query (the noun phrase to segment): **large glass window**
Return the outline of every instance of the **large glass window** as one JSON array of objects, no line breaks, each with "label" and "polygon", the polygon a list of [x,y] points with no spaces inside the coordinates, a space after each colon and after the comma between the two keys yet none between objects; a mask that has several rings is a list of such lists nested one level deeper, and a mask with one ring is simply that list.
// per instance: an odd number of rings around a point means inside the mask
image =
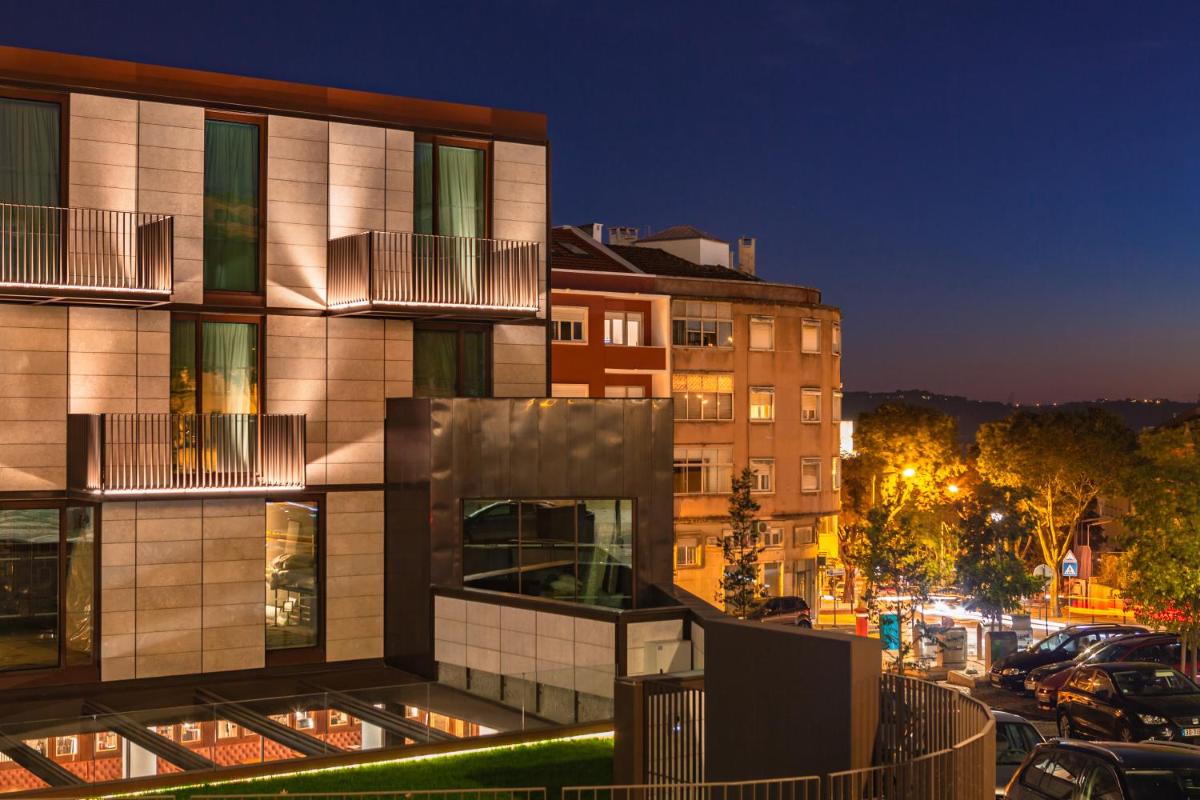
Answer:
[{"label": "large glass window", "polygon": [[257,414],[259,405],[259,332],[257,323],[248,322],[210,321],[193,318],[174,318],[171,324],[171,412],[179,413]]},{"label": "large glass window", "polygon": [[315,501],[266,502],[266,650],[312,647],[319,644],[319,508]]},{"label": "large glass window", "polygon": [[86,665],[93,663],[95,582],[95,558],[94,511],[89,507],[0,509],[0,670]]},{"label": "large glass window", "polygon": [[774,349],[774,320],[770,317],[751,317],[749,321],[749,349],[769,351]]},{"label": "large glass window", "polygon": [[477,238],[486,236],[486,154],[484,149],[438,144],[428,141],[419,141],[415,144],[414,163],[414,231],[418,233]]},{"label": "large glass window", "polygon": [[774,387],[750,387],[749,399],[750,403],[750,420],[757,422],[768,422],[774,420]]},{"label": "large glass window", "polygon": [[729,348],[733,346],[732,323],[732,307],[730,303],[675,300],[672,304],[672,341],[674,346]]},{"label": "large glass window", "polygon": [[617,608],[632,608],[633,499],[543,500],[508,500],[466,500],[463,507],[463,581],[465,586]]},{"label": "large glass window", "polygon": [[60,198],[60,106],[55,103],[18,99],[0,98],[0,203],[46,206],[59,206]]},{"label": "large glass window", "polygon": [[205,124],[204,220],[203,230],[204,268],[204,286],[206,290],[245,292],[259,292],[259,230],[260,226],[259,165],[260,129],[257,124],[208,119]]},{"label": "large glass window", "polygon": [[587,307],[555,306],[552,313],[551,333],[553,341],[582,343],[587,341]]},{"label": "large glass window", "polygon": [[487,332],[480,330],[463,330],[425,329],[417,328],[414,333],[414,397],[483,397],[489,395]]},{"label": "large glass window", "polygon": [[679,494],[720,494],[730,491],[732,472],[732,446],[725,445],[674,447],[674,493]]},{"label": "large glass window", "polygon": [[617,311],[607,311],[604,317],[604,341],[605,345],[642,346],[643,315],[639,312]]},{"label": "large glass window", "polygon": [[677,373],[672,376],[672,392],[675,420],[733,420],[733,376],[729,374],[701,373]]}]

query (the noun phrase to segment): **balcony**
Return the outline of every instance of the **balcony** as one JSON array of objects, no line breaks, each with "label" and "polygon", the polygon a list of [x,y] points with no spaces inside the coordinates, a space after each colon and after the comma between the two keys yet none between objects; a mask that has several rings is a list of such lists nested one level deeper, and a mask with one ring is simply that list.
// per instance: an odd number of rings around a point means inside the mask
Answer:
[{"label": "balcony", "polygon": [[191,494],[235,494],[302,490],[305,485],[305,416],[292,414],[177,414],[170,413],[122,414],[70,414],[68,424],[68,483],[71,490],[96,495]]},{"label": "balcony", "polygon": [[118,305],[147,306],[168,302],[172,288],[173,252],[173,216],[136,212],[4,204],[0,203],[0,298],[33,302],[60,302],[74,299]]},{"label": "balcony", "polygon": [[328,307],[332,313],[399,317],[433,314],[487,318],[515,318],[535,316],[539,308],[539,246],[537,242],[371,231],[331,240],[328,250]]}]

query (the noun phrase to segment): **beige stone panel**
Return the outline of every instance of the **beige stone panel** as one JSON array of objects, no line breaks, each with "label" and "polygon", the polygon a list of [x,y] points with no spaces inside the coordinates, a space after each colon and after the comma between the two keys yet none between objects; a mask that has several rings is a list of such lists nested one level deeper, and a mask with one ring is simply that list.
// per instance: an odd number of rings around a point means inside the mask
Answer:
[{"label": "beige stone panel", "polygon": [[149,586],[177,586],[193,584],[199,584],[201,580],[201,564],[197,561],[193,563],[141,565],[136,566],[136,581],[139,588]]},{"label": "beige stone panel", "polygon": [[[331,144],[346,145],[354,145],[383,150],[391,132],[383,128],[371,126],[336,122],[330,122],[329,127],[329,140]],[[331,156],[331,162],[335,161]]]},{"label": "beige stone panel", "polygon": [[88,117],[102,119],[132,121],[137,119],[137,101],[98,95],[71,93],[70,108],[73,116]]},{"label": "beige stone panel", "polygon": [[544,165],[529,164],[496,160],[494,164],[494,180],[499,181],[506,181],[546,185]]},{"label": "beige stone panel", "polygon": [[140,121],[144,124],[151,124],[190,128],[203,129],[204,119],[204,109],[200,107],[146,101],[142,101],[140,105]]},{"label": "beige stone panel", "polygon": [[258,559],[239,561],[225,561],[205,563],[203,573],[203,581],[205,585],[228,583],[248,582],[256,580],[260,582],[263,580],[264,564],[264,558],[260,555]]},{"label": "beige stone panel", "polygon": [[326,643],[326,658],[327,662],[349,661],[363,659],[375,659],[383,657],[383,648],[382,637],[371,637],[362,639],[356,639],[334,640]]},{"label": "beige stone panel", "polygon": [[333,420],[354,421],[384,420],[386,407],[382,397],[377,401],[329,401],[326,406],[329,419]]},{"label": "beige stone panel", "polygon": [[270,135],[268,141],[268,151],[273,158],[322,163],[326,163],[328,156],[326,141],[315,139],[308,140]]},{"label": "beige stone panel", "polygon": [[143,172],[162,171],[168,173],[186,173],[192,175],[203,175],[203,164],[202,151],[197,151],[166,147],[149,146],[143,141],[138,148],[138,165]]},{"label": "beige stone panel", "polygon": [[[137,617],[137,631],[139,635],[160,632],[182,632],[201,627],[201,609],[197,607],[188,607],[145,609],[139,607],[136,613]],[[190,646],[183,649],[194,649]]]},{"label": "beige stone panel", "polygon": [[361,615],[357,616],[338,619],[337,624],[329,626],[327,633],[327,642],[348,639],[358,639],[370,637],[382,637],[383,631],[383,617],[379,615],[368,616]]},{"label": "beige stone panel", "polygon": [[287,158],[271,157],[268,161],[268,173],[272,179],[282,181],[296,181],[318,184],[325,182],[327,166],[325,163]]},{"label": "beige stone panel", "polygon": [[65,329],[68,309],[64,307],[32,306],[13,304],[0,304],[0,328],[12,327],[21,329],[34,328]]},{"label": "beige stone panel", "polygon": [[135,634],[104,634],[101,638],[101,658],[130,658],[135,655],[136,649]]},{"label": "beige stone panel", "polygon": [[127,120],[119,120],[107,119],[79,115],[72,113],[70,131],[71,140],[86,140],[134,145],[137,143],[137,125],[132,118]]},{"label": "beige stone panel", "polygon": [[241,537],[207,538],[203,543],[203,556],[206,566],[223,561],[251,560],[265,557],[264,532],[264,520],[260,516],[257,520],[257,535],[252,538]]},{"label": "beige stone panel", "polygon": [[369,442],[382,443],[384,439],[384,434],[382,421],[341,421],[329,420],[326,424],[329,442]]},{"label": "beige stone panel", "polygon": [[137,605],[140,610],[155,610],[175,608],[199,608],[202,602],[202,587],[198,584],[183,586],[138,587],[137,592]]},{"label": "beige stone panel", "polygon": [[330,454],[326,461],[327,476],[326,481],[331,484],[378,483],[382,481],[384,473],[382,461],[366,462],[357,461],[346,463],[339,463],[334,459],[333,454],[335,447],[330,444]]},{"label": "beige stone panel", "polygon": [[545,255],[544,241],[546,233],[546,226],[542,223],[518,221],[496,218],[493,225],[493,236],[498,239],[507,239],[520,241],[544,243],[539,252],[540,259],[544,261]]},{"label": "beige stone panel", "polygon": [[508,384],[545,384],[545,370],[543,364],[512,364],[498,363],[493,366],[494,381],[495,385]]},{"label": "beige stone panel", "polygon": [[186,675],[201,672],[201,656],[199,652],[177,653],[163,655],[143,656],[139,654],[137,658],[136,677],[143,678],[177,675]]},{"label": "beige stone panel", "polygon": [[272,220],[283,223],[292,223],[310,225],[321,225],[326,223],[326,205],[319,204],[275,201],[270,205]]},{"label": "beige stone panel", "polygon": [[198,562],[201,558],[202,551],[200,540],[189,540],[163,541],[139,541],[137,545],[137,565],[172,564],[188,562]]},{"label": "beige stone panel", "polygon": [[296,245],[320,248],[325,247],[325,226],[281,222],[273,220],[268,227],[268,244]]},{"label": "beige stone panel", "polygon": [[[201,631],[198,624],[193,628],[185,629],[167,629],[142,632],[141,626],[141,615],[139,612],[139,631],[136,636],[137,653],[138,657],[171,654],[178,654],[196,652],[201,649]],[[164,613],[174,613],[179,610],[172,610]]]},{"label": "beige stone panel", "polygon": [[142,192],[156,192],[190,194],[203,194],[204,177],[202,173],[180,170],[154,169],[142,167],[137,174],[138,186]]},{"label": "beige stone panel", "polygon": [[328,160],[331,167],[331,175],[333,166],[356,167],[365,167],[380,170],[385,169],[385,151],[380,140],[380,146],[369,146],[357,144],[347,144],[336,142],[331,140],[329,146]]},{"label": "beige stone panel", "polygon": [[71,156],[77,164],[89,163],[106,164],[118,166],[137,167],[137,153],[136,149],[127,144],[117,142],[97,141],[73,139],[70,144]]},{"label": "beige stone panel", "polygon": [[388,231],[401,232],[412,232],[414,225],[412,212],[394,212],[389,210],[386,215],[385,219]]},{"label": "beige stone panel", "polygon": [[138,193],[141,210],[153,213],[192,217],[203,217],[203,197],[200,193],[196,195],[188,194],[177,191],[162,191],[143,188]]},{"label": "beige stone panel", "polygon": [[331,186],[353,187],[382,190],[386,189],[386,172],[383,168],[383,151],[378,149],[378,163],[358,166],[331,162],[329,166],[329,180]]},{"label": "beige stone panel", "polygon": [[362,597],[340,597],[327,599],[325,609],[326,620],[338,620],[361,617],[364,604]]},{"label": "beige stone panel", "polygon": [[507,181],[496,181],[494,187],[494,201],[503,201],[506,205],[512,202],[534,204],[539,204],[542,208],[542,219],[544,219],[544,212],[546,197],[546,187],[542,184]]},{"label": "beige stone panel", "polygon": [[108,530],[105,524],[105,540],[102,546],[102,561],[104,568],[119,566],[131,566],[136,565],[136,545],[132,542],[117,542],[109,541],[107,536]]},{"label": "beige stone panel", "polygon": [[[257,603],[206,605],[203,611],[203,626],[205,630],[205,647],[229,647],[246,646],[254,643],[253,641],[227,642],[222,644],[218,638],[220,629],[252,626],[260,631],[263,625],[263,603],[261,597]],[[208,637],[213,637],[211,643]]]},{"label": "beige stone panel", "polygon": [[[113,681],[130,680],[136,677],[135,668],[135,659],[131,657],[121,658],[106,658],[102,657],[100,661],[101,669],[101,681]],[[104,652],[103,646],[100,652]]]},{"label": "beige stone panel", "polygon": [[65,352],[67,345],[67,332],[65,326],[61,329],[5,327],[0,328],[0,352],[19,351],[42,352]]},{"label": "beige stone panel", "polygon": [[499,141],[494,144],[494,159],[499,162],[503,161],[539,165],[544,165],[546,160],[546,151],[545,146]]},{"label": "beige stone panel", "polygon": [[274,218],[273,208],[282,203],[311,205],[324,209],[328,201],[326,182],[283,180],[268,177],[267,187],[268,219]]},{"label": "beige stone panel", "polygon": [[123,165],[101,164],[80,161],[72,164],[71,180],[73,184],[98,188],[109,188],[129,190],[136,189],[138,176],[136,167]]},{"label": "beige stone panel", "polygon": [[78,184],[72,183],[70,187],[70,198],[72,206],[117,211],[131,211],[135,209],[136,199],[136,192],[132,189],[126,189]]},{"label": "beige stone panel", "polygon": [[[66,441],[66,426],[64,422],[38,421],[24,421],[19,424],[0,424],[0,445],[21,444],[25,445],[36,444],[44,446],[49,445],[64,445]],[[63,465],[60,460],[56,465]]]},{"label": "beige stone panel", "polygon": [[51,398],[0,398],[0,421],[52,420],[61,422],[65,425],[65,421],[67,404],[65,399]]},{"label": "beige stone panel", "polygon": [[[0,374],[0,397],[17,398],[23,398],[62,397],[66,384],[66,378],[62,375],[18,374]],[[356,383],[350,380],[342,383]]]},{"label": "beige stone panel", "polygon": [[101,570],[101,589],[133,589],[136,585],[136,567],[109,567]]},{"label": "beige stone panel", "polygon": [[264,583],[261,577],[257,580],[234,583],[221,583],[218,591],[207,591],[204,600],[206,607],[214,607],[222,605],[255,604],[261,609],[264,595]]},{"label": "beige stone panel", "polygon": [[385,201],[385,191],[382,187],[376,188],[368,188],[356,186],[338,185],[331,184],[329,188],[329,200],[331,208],[383,209]]},{"label": "beige stone panel", "polygon": [[327,580],[327,597],[350,597],[363,598],[382,597],[383,587],[383,576],[382,572],[374,575],[355,575],[331,577]]},{"label": "beige stone panel", "polygon": [[[328,354],[331,364],[331,371],[336,370],[336,362],[343,359],[352,360],[371,360],[382,362],[384,354],[383,326],[372,327],[372,335],[368,338],[359,337],[349,338],[342,338],[336,335],[336,328],[331,324],[328,345]],[[345,320],[334,317],[330,319],[330,323],[339,321],[348,322],[380,322],[376,320]]]},{"label": "beige stone panel", "polygon": [[272,115],[269,118],[269,136],[324,142],[329,138],[329,122],[296,117]]},{"label": "beige stone panel", "polygon": [[265,666],[265,652],[262,646],[211,650],[206,649],[203,655],[203,671],[207,673],[223,671],[253,669],[259,669]]},{"label": "beige stone panel", "polygon": [[148,147],[167,148],[188,151],[204,151],[204,129],[170,125],[150,124],[144,123],[140,125],[141,143]]},{"label": "beige stone panel", "polygon": [[385,499],[383,491],[363,491],[359,492],[331,492],[327,497],[327,503],[329,514],[349,514],[367,512],[380,512],[384,510]]},{"label": "beige stone panel", "polygon": [[[354,464],[382,464],[383,456],[383,450],[382,433],[378,436],[372,435],[373,441],[339,441],[329,438],[326,461],[328,465],[339,464],[345,465]],[[381,430],[383,423],[375,423]]]},{"label": "beige stone panel", "polygon": [[546,210],[544,203],[521,202],[511,201],[496,201],[495,206],[495,219],[534,223],[545,226]]}]

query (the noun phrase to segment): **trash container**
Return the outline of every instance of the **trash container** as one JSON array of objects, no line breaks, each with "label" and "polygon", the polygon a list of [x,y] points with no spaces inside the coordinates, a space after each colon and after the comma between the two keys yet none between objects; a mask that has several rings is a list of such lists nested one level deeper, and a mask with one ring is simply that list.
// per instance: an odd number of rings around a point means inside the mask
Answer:
[{"label": "trash container", "polygon": [[914,635],[916,656],[921,659],[936,659],[940,650],[937,637],[945,630],[944,626],[936,624],[923,624],[918,620],[914,625]]},{"label": "trash container", "polygon": [[941,631],[938,636],[938,642],[940,647],[939,658],[939,666],[946,669],[960,669],[966,667],[967,647],[967,633],[965,628],[960,626],[954,626]]},{"label": "trash container", "polygon": [[1018,647],[1027,646],[1032,643],[1033,639],[1031,616],[1028,614],[1014,614],[1011,616],[1012,624],[1012,630],[1016,635]]},{"label": "trash container", "polygon": [[1018,635],[1016,631],[997,630],[987,632],[986,636],[987,642],[986,652],[987,656],[986,666],[989,670],[994,663],[1016,652],[1018,648]]}]

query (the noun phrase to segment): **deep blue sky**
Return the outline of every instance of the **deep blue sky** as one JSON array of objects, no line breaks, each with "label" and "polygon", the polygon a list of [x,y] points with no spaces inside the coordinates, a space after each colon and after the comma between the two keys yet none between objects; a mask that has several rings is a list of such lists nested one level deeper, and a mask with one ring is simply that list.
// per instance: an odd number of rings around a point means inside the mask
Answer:
[{"label": "deep blue sky", "polygon": [[982,398],[1050,401],[1108,396],[1196,398],[1200,382],[1200,11],[1195,3],[1022,2],[801,2],[657,3],[378,2],[105,3],[15,2],[6,14],[0,43],[547,112],[553,141],[553,222],[599,221],[657,228],[686,221],[726,237],[758,236],[760,273],[770,279],[818,286],[845,314],[844,381],[848,389],[925,388]]}]

